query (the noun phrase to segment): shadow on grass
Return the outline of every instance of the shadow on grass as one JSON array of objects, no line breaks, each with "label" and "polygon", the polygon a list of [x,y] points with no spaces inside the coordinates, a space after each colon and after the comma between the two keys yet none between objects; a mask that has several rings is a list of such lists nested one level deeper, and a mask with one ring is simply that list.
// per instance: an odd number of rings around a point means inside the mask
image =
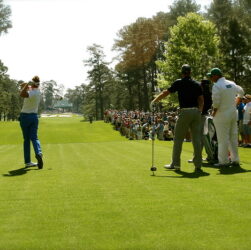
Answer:
[{"label": "shadow on grass", "polygon": [[234,166],[224,167],[218,168],[220,167],[216,167],[212,164],[208,163],[202,163],[202,166],[207,168],[208,167],[212,168],[219,169],[220,174],[227,175],[243,173],[251,172],[251,170],[247,170],[243,168],[240,166]]},{"label": "shadow on grass", "polygon": [[8,174],[3,174],[4,177],[11,177],[23,175],[32,170],[40,170],[36,168],[37,169],[33,168],[29,167],[30,168],[26,167],[23,167],[25,168],[22,168],[14,170],[9,171]]},{"label": "shadow on grass", "polygon": [[206,167],[213,168],[217,169],[219,167],[215,167],[213,163],[203,162],[202,165],[202,167],[208,168]]},{"label": "shadow on grass", "polygon": [[236,174],[245,173],[251,172],[251,170],[248,170],[244,169],[240,166],[233,166],[229,167],[224,167],[219,169],[220,174],[219,172],[219,174],[228,175]]},{"label": "shadow on grass", "polygon": [[[194,172],[190,173],[179,170],[180,171],[173,171],[180,176],[157,176],[157,175],[154,177],[161,177],[176,178],[197,178],[209,176],[210,174],[206,172],[202,171],[198,172]],[[174,170],[166,170],[168,171],[172,171]]]}]

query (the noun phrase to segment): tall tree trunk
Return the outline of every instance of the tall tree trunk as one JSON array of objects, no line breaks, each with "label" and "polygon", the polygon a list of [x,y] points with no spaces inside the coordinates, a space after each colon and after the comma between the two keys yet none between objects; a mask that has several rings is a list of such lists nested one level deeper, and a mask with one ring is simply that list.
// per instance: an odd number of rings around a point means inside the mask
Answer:
[{"label": "tall tree trunk", "polygon": [[155,91],[155,87],[157,87],[157,79],[156,81],[157,75],[157,69],[155,63],[151,66],[151,99],[152,101],[154,99],[154,95],[156,90]]},{"label": "tall tree trunk", "polygon": [[129,97],[129,106],[128,104],[129,110],[134,110],[133,97],[132,89],[132,85],[130,81],[130,79],[128,76],[127,81],[127,86]]},{"label": "tall tree trunk", "polygon": [[98,89],[97,91],[97,86],[95,86],[95,116],[98,121],[98,92],[97,94]]},{"label": "tall tree trunk", "polygon": [[142,101],[141,90],[141,86],[140,81],[141,80],[137,79],[137,84],[138,98],[138,106],[139,110],[142,110],[143,106],[142,105]]},{"label": "tall tree trunk", "polygon": [[98,74],[98,79],[99,85],[98,89],[99,91],[98,95],[99,93],[99,97],[100,113],[100,119],[103,120],[104,113],[103,102],[103,91],[102,84],[101,73],[99,69]]},{"label": "tall tree trunk", "polygon": [[143,71],[143,95],[144,93],[143,98],[143,105],[144,111],[148,111],[149,109],[149,103],[148,88],[147,83],[146,70],[144,66]]},{"label": "tall tree trunk", "polygon": [[103,120],[104,113],[103,102],[103,94],[101,88],[99,90],[99,97],[100,111],[100,119]]}]

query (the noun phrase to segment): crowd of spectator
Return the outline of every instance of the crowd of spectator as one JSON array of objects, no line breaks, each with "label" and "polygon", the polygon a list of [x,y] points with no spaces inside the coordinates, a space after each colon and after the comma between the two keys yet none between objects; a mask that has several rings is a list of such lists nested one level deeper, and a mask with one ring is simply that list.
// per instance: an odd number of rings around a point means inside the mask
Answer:
[{"label": "crowd of spectator", "polygon": [[152,139],[152,134],[154,130],[158,140],[164,140],[168,141],[173,140],[174,129],[177,117],[177,111],[161,112],[146,112],[135,110],[137,111],[132,111],[112,110],[110,109],[105,111],[104,116],[104,121],[113,125],[115,130],[119,131],[123,137],[124,136],[130,140],[140,140],[142,139],[147,140]]},{"label": "crowd of spectator", "polygon": [[[104,121],[112,124],[115,130],[119,131],[121,135],[131,140],[140,140],[142,139],[147,140],[152,139],[152,131],[154,131],[157,139],[162,140],[168,141],[173,140],[174,130],[175,125],[178,115],[178,110],[165,112],[151,112],[137,111],[117,110],[110,109],[105,111],[104,116]],[[245,95],[237,106],[238,116],[239,144],[239,146],[247,147],[251,147],[251,137],[250,133],[251,129],[251,95]],[[190,133],[188,133],[186,137],[185,141],[191,141]]]}]

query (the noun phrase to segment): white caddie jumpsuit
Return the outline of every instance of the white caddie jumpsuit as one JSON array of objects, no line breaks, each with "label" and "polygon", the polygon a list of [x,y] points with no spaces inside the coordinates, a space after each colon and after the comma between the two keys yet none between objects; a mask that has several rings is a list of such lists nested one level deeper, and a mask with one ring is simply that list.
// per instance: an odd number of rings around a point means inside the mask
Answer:
[{"label": "white caddie jumpsuit", "polygon": [[239,163],[238,146],[238,137],[237,120],[236,99],[237,94],[242,98],[244,94],[244,90],[233,82],[225,79],[225,77],[221,77],[213,86],[212,91],[212,95],[213,107],[218,109],[215,116],[214,115],[213,121],[216,129],[218,144],[218,159],[220,164],[225,164],[229,163],[229,159],[228,155],[230,151],[230,157],[231,161]]}]

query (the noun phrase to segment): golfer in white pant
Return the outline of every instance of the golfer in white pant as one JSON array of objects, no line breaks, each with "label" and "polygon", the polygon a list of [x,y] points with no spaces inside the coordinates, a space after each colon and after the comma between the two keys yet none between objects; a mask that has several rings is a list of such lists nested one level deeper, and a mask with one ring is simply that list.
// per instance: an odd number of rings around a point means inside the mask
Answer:
[{"label": "golfer in white pant", "polygon": [[[213,120],[216,130],[218,142],[218,159],[219,163],[214,165],[217,167],[221,167],[233,165],[239,165],[238,144],[237,114],[236,105],[236,101],[237,95],[242,98],[244,94],[244,90],[233,82],[225,79],[222,74],[221,70],[217,68],[213,68],[210,73],[206,74],[211,78],[211,80],[214,84],[212,90],[213,112]],[[229,151],[230,153],[230,161],[229,158]]]}]

